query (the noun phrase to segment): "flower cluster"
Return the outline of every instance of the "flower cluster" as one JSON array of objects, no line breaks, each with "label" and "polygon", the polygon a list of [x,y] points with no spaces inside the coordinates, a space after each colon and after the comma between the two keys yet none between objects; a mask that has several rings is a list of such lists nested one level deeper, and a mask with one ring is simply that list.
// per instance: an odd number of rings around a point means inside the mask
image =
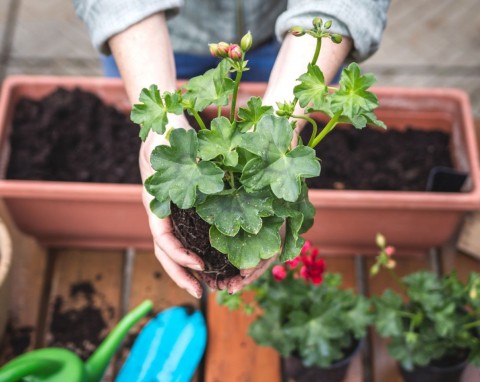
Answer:
[{"label": "flower cluster", "polygon": [[318,285],[322,283],[325,270],[325,262],[323,258],[319,258],[319,249],[312,246],[311,242],[306,242],[302,248],[301,254],[292,260],[286,261],[284,265],[277,265],[272,268],[272,274],[275,280],[279,282],[286,278],[289,271],[293,273],[294,277],[300,277],[314,285]]},{"label": "flower cluster", "polygon": [[230,44],[223,42],[209,44],[209,49],[211,53],[214,57],[221,58],[229,58],[234,61],[240,61],[245,53],[251,48],[252,44],[252,36],[249,31],[241,40],[240,45],[236,44]]}]

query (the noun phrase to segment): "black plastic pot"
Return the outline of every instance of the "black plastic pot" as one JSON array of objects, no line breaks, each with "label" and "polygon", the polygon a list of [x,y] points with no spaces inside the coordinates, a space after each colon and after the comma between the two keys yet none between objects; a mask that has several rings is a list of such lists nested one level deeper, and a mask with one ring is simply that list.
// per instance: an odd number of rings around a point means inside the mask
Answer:
[{"label": "black plastic pot", "polygon": [[400,371],[402,376],[406,382],[459,382],[463,373],[469,361],[466,359],[457,364],[444,367],[429,365],[421,367],[417,367],[410,371],[403,369],[405,368],[400,367]]},{"label": "black plastic pot", "polygon": [[328,367],[323,368],[323,367],[312,366],[308,367],[303,365],[302,361],[297,357],[292,357],[284,358],[283,363],[283,368],[285,379],[289,381],[302,382],[341,382],[344,380],[351,362],[361,347],[362,342],[359,340],[353,351],[346,357]]}]

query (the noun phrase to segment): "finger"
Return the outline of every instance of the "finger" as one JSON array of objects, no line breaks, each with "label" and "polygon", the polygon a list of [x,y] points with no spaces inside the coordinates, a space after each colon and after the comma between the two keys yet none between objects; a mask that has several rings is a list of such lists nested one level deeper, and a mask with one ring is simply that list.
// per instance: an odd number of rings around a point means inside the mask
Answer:
[{"label": "finger", "polygon": [[210,275],[206,274],[202,272],[202,273],[199,274],[201,278],[210,289],[214,290],[218,289],[217,282],[217,280],[213,277]]},{"label": "finger", "polygon": [[174,235],[170,218],[160,219],[152,214],[150,217],[150,225],[153,235],[155,243],[160,249],[176,263],[184,267],[199,271],[204,270],[204,264],[201,258],[193,252],[185,248],[182,244]]},{"label": "finger", "polygon": [[237,292],[247,285],[253,282],[259,278],[270,266],[276,259],[276,256],[266,260],[261,261],[258,265],[253,271],[249,273],[249,275],[244,277],[240,276],[237,276],[228,281],[227,288],[228,292],[232,294]]},{"label": "finger", "polygon": [[190,273],[184,268],[175,262],[168,256],[165,253],[161,248],[155,245],[155,255],[161,264],[165,271],[176,284],[181,288],[186,290],[190,294],[197,299],[201,298],[203,290],[200,282]]}]

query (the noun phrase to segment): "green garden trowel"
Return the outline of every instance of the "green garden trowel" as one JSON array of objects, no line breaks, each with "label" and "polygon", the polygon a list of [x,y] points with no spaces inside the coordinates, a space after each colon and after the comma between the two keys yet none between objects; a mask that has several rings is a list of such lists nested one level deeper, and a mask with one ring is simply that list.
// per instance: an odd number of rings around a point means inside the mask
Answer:
[{"label": "green garden trowel", "polygon": [[62,348],[46,348],[32,351],[16,358],[0,369],[0,382],[17,382],[21,381],[30,382],[99,382],[103,375],[110,361],[126,335],[131,328],[151,311],[153,304],[150,300],[146,300],[124,317],[100,345],[88,360],[84,362],[73,352]]}]

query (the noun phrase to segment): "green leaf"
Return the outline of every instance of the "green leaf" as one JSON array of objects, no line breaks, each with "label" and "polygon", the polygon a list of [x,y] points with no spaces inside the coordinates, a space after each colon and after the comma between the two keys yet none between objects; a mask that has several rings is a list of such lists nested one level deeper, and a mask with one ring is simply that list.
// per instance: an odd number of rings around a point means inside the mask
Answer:
[{"label": "green leaf", "polygon": [[160,134],[164,133],[168,122],[167,113],[169,112],[177,114],[181,114],[183,111],[181,104],[181,95],[178,93],[172,93],[164,92],[165,102],[163,102],[159,91],[157,85],[151,85],[150,89],[144,88],[141,92],[139,99],[141,103],[133,105],[131,113],[131,120],[136,123],[141,125],[139,136],[144,142],[151,129],[152,130]]},{"label": "green leaf", "polygon": [[202,219],[214,226],[224,235],[231,236],[235,236],[241,228],[245,231],[252,234],[257,234],[260,230],[262,226],[262,217],[273,215],[272,203],[273,197],[269,191],[263,191],[251,193],[247,193],[243,187],[231,192],[225,192],[207,197],[204,203],[198,206],[196,210]]},{"label": "green leaf", "polygon": [[245,132],[251,129],[251,128],[255,128],[258,123],[264,115],[273,115],[273,108],[270,106],[262,106],[262,99],[259,97],[251,97],[247,103],[247,108],[240,107],[238,112],[238,116],[240,120],[239,125],[240,131]]},{"label": "green leaf", "polygon": [[369,74],[361,75],[359,66],[355,63],[352,63],[342,71],[340,82],[340,88],[330,96],[330,106],[333,113],[341,112],[342,122],[350,122],[357,128],[364,128],[368,122],[378,126],[385,127],[385,125],[374,116],[373,110],[378,107],[378,100],[375,94],[368,91],[368,88],[374,84],[376,80],[373,74]]},{"label": "green leaf", "polygon": [[321,110],[325,103],[328,90],[323,74],[317,65],[308,64],[307,73],[302,74],[298,79],[301,83],[294,88],[294,94],[298,99],[301,107],[305,107],[308,105],[313,104],[313,108],[316,110]]},{"label": "green leaf", "polygon": [[236,131],[235,126],[231,124],[227,118],[223,117],[212,119],[211,126],[211,130],[202,130],[198,133],[200,157],[204,160],[211,160],[219,156],[223,157],[223,162],[226,166],[235,167],[238,163],[238,154],[235,150],[240,141],[240,137]]},{"label": "green leaf", "polygon": [[273,204],[275,212],[275,215],[286,219],[286,226],[284,243],[280,257],[280,261],[283,262],[295,258],[299,253],[305,241],[299,234],[307,231],[313,223],[313,218],[315,213],[315,209],[308,199],[308,189],[304,181],[302,181],[302,190],[300,196],[296,202],[289,202],[280,199],[276,199]]},{"label": "green leaf", "polygon": [[155,198],[150,202],[150,210],[158,217],[162,219],[170,215],[171,212],[170,207],[170,200],[168,199],[161,201]]},{"label": "green leaf", "polygon": [[284,220],[276,217],[268,217],[263,219],[262,227],[256,235],[240,230],[237,235],[233,237],[222,234],[215,226],[211,226],[210,231],[210,241],[213,247],[223,253],[228,255],[228,260],[236,267],[240,269],[246,269],[254,267],[263,259],[269,259],[280,251],[281,240],[279,232],[280,227]]},{"label": "green leaf", "polygon": [[240,179],[247,189],[253,191],[269,186],[277,197],[294,203],[298,198],[301,190],[301,178],[319,176],[320,166],[313,149],[305,146],[299,146],[291,151],[288,150],[292,137],[292,130],[287,119],[268,115],[261,119],[255,132],[245,134],[240,146],[259,156],[247,162]]},{"label": "green leaf", "polygon": [[222,60],[216,68],[209,70],[202,75],[190,79],[185,86],[187,90],[183,98],[191,103],[195,111],[202,111],[208,106],[213,104],[219,106],[227,105],[229,97],[233,92],[234,88],[234,81],[227,77],[231,67],[227,60]]},{"label": "green leaf", "polygon": [[146,187],[147,191],[156,197],[159,201],[165,201],[167,198],[174,202],[179,208],[186,209],[194,206],[196,199],[197,189],[201,192],[207,194],[213,194],[222,191],[224,186],[223,179],[224,172],[213,163],[201,161],[197,162],[198,141],[194,130],[178,129],[172,130],[170,137],[170,146],[162,145],[155,148],[152,153],[151,158],[151,162],[152,166],[157,172],[150,177]]}]

